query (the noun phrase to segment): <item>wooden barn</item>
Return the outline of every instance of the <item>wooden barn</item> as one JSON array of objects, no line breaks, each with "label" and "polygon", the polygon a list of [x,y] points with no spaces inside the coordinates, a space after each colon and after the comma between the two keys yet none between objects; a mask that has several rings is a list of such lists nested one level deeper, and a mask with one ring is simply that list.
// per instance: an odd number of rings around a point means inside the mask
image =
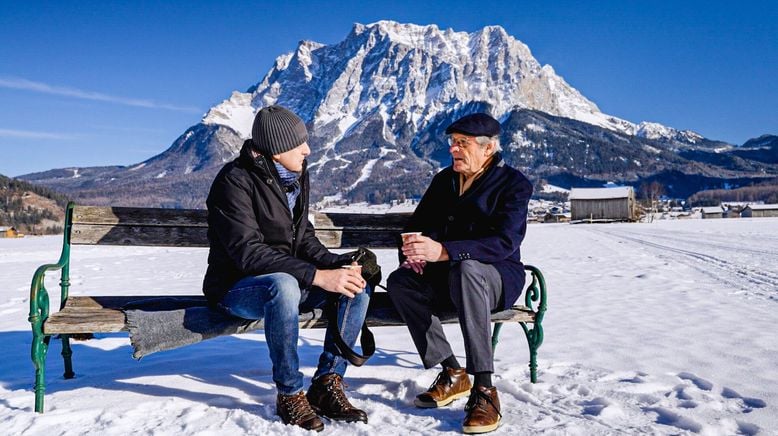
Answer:
[{"label": "wooden barn", "polygon": [[0,238],[15,238],[19,236],[19,234],[17,230],[13,227],[4,227],[0,226]]},{"label": "wooden barn", "polygon": [[701,217],[704,219],[725,218],[725,210],[720,206],[715,206],[713,207],[702,207],[700,211],[701,213]]},{"label": "wooden barn", "polygon": [[744,208],[741,212],[741,217],[778,217],[778,204],[763,204],[761,205],[749,205]]},{"label": "wooden barn", "polygon": [[601,188],[572,188],[569,198],[571,205],[571,218],[572,222],[589,221],[635,221],[637,217],[635,205],[635,197],[633,188],[629,186],[623,187]]}]

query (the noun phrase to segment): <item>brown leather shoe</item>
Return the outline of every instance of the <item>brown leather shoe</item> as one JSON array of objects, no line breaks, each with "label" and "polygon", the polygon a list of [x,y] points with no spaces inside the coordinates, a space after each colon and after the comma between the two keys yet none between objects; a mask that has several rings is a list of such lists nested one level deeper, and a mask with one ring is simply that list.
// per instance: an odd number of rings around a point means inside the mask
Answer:
[{"label": "brown leather shoe", "polygon": [[343,384],[342,377],[338,374],[327,374],[314,380],[306,396],[309,402],[316,413],[336,421],[355,422],[362,422],[367,423],[367,413],[355,407],[348,400],[343,390]]},{"label": "brown leather shoe", "polygon": [[463,424],[463,433],[467,434],[484,433],[493,431],[498,428],[502,416],[500,412],[500,404],[496,388],[490,387],[476,386],[472,390],[465,409],[467,414]]},{"label": "brown leather shoe", "polygon": [[304,393],[301,391],[296,394],[289,395],[277,394],[277,413],[285,424],[298,426],[307,430],[322,431],[324,428],[324,424],[311,407]]},{"label": "brown leather shoe", "polygon": [[467,396],[472,386],[469,377],[464,368],[455,369],[451,368],[446,368],[440,372],[435,380],[428,390],[415,398],[414,403],[417,407],[424,408],[433,408],[445,406],[457,399]]}]

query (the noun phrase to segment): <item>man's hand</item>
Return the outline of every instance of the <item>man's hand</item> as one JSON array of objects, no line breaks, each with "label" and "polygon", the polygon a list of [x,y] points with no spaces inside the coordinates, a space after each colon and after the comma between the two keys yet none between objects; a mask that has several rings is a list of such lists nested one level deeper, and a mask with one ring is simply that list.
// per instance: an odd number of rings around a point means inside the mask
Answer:
[{"label": "man's hand", "polygon": [[[448,254],[442,244],[428,237],[420,235],[410,235],[405,240],[402,248],[402,252],[406,257],[408,263],[429,262],[435,262],[449,260]],[[413,268],[415,272],[417,270]]]},{"label": "man's hand", "polygon": [[426,264],[426,261],[413,261],[405,260],[401,265],[402,269],[403,268],[411,269],[418,274],[422,275],[423,274],[423,270]]},{"label": "man's hand", "polygon": [[[354,269],[338,268],[340,269],[322,270],[316,270],[313,282],[314,285],[330,292],[339,293],[351,298],[358,294],[362,293],[366,286],[366,282],[362,277],[359,268]],[[358,266],[355,262],[352,265]]]}]

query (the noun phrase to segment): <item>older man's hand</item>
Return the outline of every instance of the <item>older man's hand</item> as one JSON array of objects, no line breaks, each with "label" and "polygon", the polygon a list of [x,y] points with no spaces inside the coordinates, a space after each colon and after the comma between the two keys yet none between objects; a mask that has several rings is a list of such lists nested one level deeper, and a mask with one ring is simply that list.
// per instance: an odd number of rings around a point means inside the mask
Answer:
[{"label": "older man's hand", "polygon": [[411,269],[418,274],[422,275],[423,274],[423,270],[426,264],[426,261],[410,261],[406,259],[401,265],[402,269],[403,268]]},{"label": "older man's hand", "polygon": [[426,262],[435,262],[449,260],[448,254],[442,244],[428,237],[416,234],[409,236],[404,242],[402,249],[403,254],[410,263],[425,261]]}]

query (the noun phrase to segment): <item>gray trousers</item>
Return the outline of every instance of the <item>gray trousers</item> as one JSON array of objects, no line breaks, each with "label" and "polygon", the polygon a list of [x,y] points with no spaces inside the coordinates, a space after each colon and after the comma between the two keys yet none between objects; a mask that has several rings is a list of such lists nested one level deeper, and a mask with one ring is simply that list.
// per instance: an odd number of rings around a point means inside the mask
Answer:
[{"label": "gray trousers", "polygon": [[408,327],[425,368],[430,368],[440,363],[453,353],[436,313],[453,309],[457,312],[464,339],[467,372],[471,374],[479,372],[494,372],[493,351],[491,345],[491,312],[501,306],[503,298],[502,281],[496,267],[473,260],[458,262],[428,263],[422,276],[409,269],[400,268],[392,273],[386,282],[390,299]]}]

